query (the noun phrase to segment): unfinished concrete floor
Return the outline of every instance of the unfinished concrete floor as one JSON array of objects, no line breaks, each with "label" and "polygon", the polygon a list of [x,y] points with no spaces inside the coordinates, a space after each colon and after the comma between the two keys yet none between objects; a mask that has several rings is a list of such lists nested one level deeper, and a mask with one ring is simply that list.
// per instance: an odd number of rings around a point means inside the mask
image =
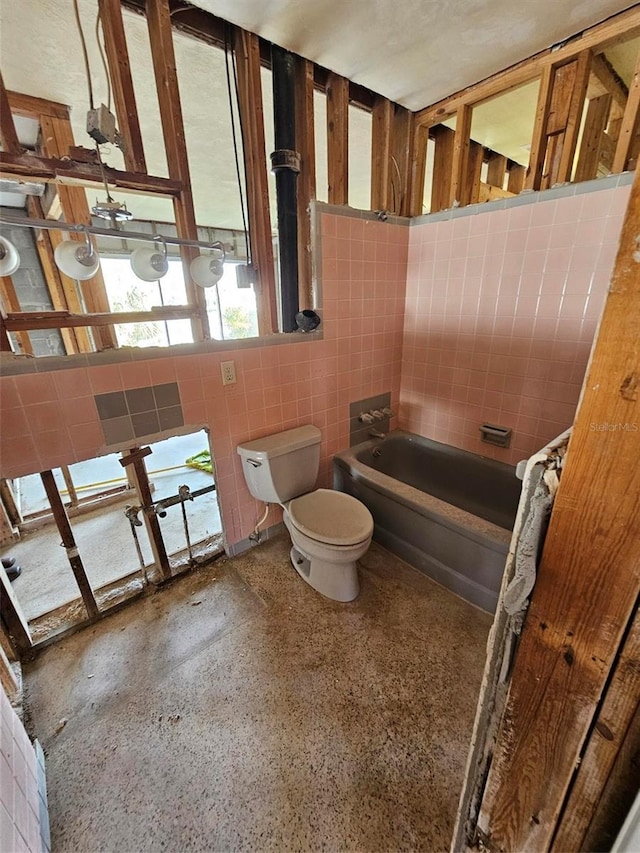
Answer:
[{"label": "unfinished concrete floor", "polygon": [[25,671],[27,695],[33,729],[46,750],[53,851],[138,851],[317,850],[344,851],[448,850],[469,741],[491,619],[375,545],[362,559],[360,598],[344,606],[321,597],[297,576],[288,561],[289,539],[281,535],[242,556],[201,569],[164,590],[45,650]]}]

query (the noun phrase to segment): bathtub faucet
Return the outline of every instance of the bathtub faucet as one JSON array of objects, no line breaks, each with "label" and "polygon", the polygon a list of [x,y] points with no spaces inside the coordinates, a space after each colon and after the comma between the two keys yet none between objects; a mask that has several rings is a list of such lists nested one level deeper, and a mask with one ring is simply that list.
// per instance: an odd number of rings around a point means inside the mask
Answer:
[{"label": "bathtub faucet", "polygon": [[387,434],[376,429],[370,429],[368,435],[373,438],[383,439],[385,438]]}]

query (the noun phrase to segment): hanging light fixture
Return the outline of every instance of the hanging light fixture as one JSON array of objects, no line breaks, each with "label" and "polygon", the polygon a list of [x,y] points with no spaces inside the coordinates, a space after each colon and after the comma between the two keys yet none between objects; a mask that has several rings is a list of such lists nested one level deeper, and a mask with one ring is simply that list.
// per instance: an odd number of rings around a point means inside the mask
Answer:
[{"label": "hanging light fixture", "polygon": [[85,244],[71,240],[61,242],[56,248],[54,254],[55,261],[58,267],[63,273],[71,278],[82,281],[92,278],[97,272],[99,268],[99,257],[93,247],[88,229],[84,228],[82,230],[85,235]]},{"label": "hanging light fixture", "polygon": [[191,262],[190,267],[190,274],[196,284],[204,288],[208,288],[217,284],[221,279],[224,272],[223,257],[219,254],[214,255],[200,255]]},{"label": "hanging light fixture", "polygon": [[20,257],[17,249],[14,244],[4,237],[0,236],[0,276],[10,276],[18,270],[20,263]]},{"label": "hanging light fixture", "polygon": [[136,249],[131,253],[130,260],[131,268],[136,276],[142,280],[150,282],[158,280],[167,274],[169,267],[166,242],[162,236],[158,235],[153,240],[162,244],[162,251],[158,251],[157,247],[144,247]]}]

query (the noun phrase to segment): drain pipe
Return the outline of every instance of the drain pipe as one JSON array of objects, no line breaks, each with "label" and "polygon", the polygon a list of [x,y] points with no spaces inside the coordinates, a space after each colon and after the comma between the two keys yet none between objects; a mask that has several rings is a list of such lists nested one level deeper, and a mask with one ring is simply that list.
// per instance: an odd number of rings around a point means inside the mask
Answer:
[{"label": "drain pipe", "polygon": [[272,171],[275,175],[279,234],[280,262],[281,321],[283,333],[297,331],[296,315],[299,310],[298,279],[298,265],[297,176],[300,171],[300,154],[296,151],[295,126],[295,55],[273,44],[271,48],[274,115],[274,138],[276,150],[271,154]]}]

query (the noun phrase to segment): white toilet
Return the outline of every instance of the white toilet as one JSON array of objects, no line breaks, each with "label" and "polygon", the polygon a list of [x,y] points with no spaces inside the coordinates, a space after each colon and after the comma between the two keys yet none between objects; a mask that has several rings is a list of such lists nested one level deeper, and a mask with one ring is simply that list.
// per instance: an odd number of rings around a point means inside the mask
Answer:
[{"label": "white toilet", "polygon": [[355,599],[360,591],[356,562],[369,549],[374,525],[370,511],[357,499],[341,492],[324,489],[313,490],[319,469],[321,432],[315,426],[307,425],[251,441],[237,447],[248,488],[254,497],[266,503],[279,503],[284,509],[284,521],[292,539],[291,562],[302,578],[321,594],[334,600],[345,602]]}]

